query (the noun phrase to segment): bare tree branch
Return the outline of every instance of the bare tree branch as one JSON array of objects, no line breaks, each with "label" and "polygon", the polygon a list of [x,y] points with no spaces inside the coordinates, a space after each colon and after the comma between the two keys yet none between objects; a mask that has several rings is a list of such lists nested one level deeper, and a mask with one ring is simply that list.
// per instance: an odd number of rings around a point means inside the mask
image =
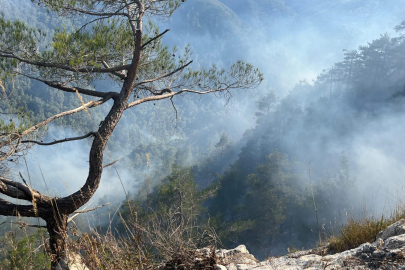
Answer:
[{"label": "bare tree branch", "polygon": [[47,146],[53,145],[66,142],[73,141],[81,140],[87,138],[91,136],[95,136],[98,134],[95,132],[90,132],[85,135],[77,137],[66,138],[61,140],[56,140],[52,142],[47,143],[31,140],[20,141],[22,142],[20,143],[33,143],[38,145]]},{"label": "bare tree branch", "polygon": [[21,172],[19,172],[19,175],[21,179],[24,183],[24,184],[30,188],[30,191],[31,189],[28,184],[26,180],[24,178]]},{"label": "bare tree branch", "polygon": [[110,16],[105,16],[94,19],[88,22],[87,22],[80,27],[80,28],[76,30],[76,33],[80,32],[80,31],[88,26],[88,25],[97,21],[107,19],[112,17],[112,15],[108,15]]},{"label": "bare tree branch", "polygon": [[77,210],[73,213],[78,214],[87,213],[93,211],[94,211],[105,206],[109,205],[111,203],[105,203],[105,204],[95,207],[91,209],[85,210]]},{"label": "bare tree branch", "polygon": [[[187,89],[183,89],[179,91],[175,92],[171,92],[167,94],[152,96],[147,97],[139,99],[128,104],[126,109],[128,109],[137,105],[147,102],[161,100],[169,98],[172,98],[173,96],[188,92],[197,94],[202,95],[215,92],[221,92],[226,90],[230,88],[228,87],[222,87],[224,88],[213,89],[202,91]],[[171,89],[164,89],[161,91],[169,90]]]},{"label": "bare tree branch", "polygon": [[[4,199],[0,198],[0,215],[9,216],[16,216],[18,215],[26,217],[36,217],[38,209],[35,209],[33,205],[17,205],[10,202]],[[41,208],[41,213],[42,213],[44,209],[46,211],[45,209]]]},{"label": "bare tree branch", "polygon": [[116,92],[101,92],[88,89],[86,89],[79,87],[67,87],[65,83],[48,81],[25,74],[24,73],[16,72],[18,74],[26,77],[43,83],[53,88],[64,91],[64,92],[75,93],[79,93],[85,95],[103,98],[108,98],[108,97],[112,98],[116,98],[119,94]]},{"label": "bare tree branch", "polygon": [[[19,145],[20,144],[21,136],[17,134],[13,134],[7,139],[3,140],[3,141],[4,142],[0,143],[0,147],[6,146],[10,148],[10,150],[6,153],[2,151],[2,154],[0,158],[0,162],[6,159],[10,156],[14,154],[15,154],[17,145]],[[17,141],[16,145],[13,144],[14,141]]]},{"label": "bare tree branch", "polygon": [[31,201],[31,197],[29,195],[22,191],[12,186],[5,184],[4,182],[0,180],[0,192],[3,194],[12,198],[24,200],[29,201]]},{"label": "bare tree branch", "polygon": [[[73,216],[69,217],[67,221],[68,223],[73,221],[74,218],[80,214],[90,212],[98,209],[103,207],[107,205],[109,205],[109,203],[106,203],[106,204],[99,206],[96,207],[88,210],[79,210],[75,211]],[[86,205],[86,207],[84,209],[88,207]]]},{"label": "bare tree branch", "polygon": [[153,38],[152,38],[145,43],[143,44],[141,48],[143,49],[149,44],[155,40],[161,37],[166,33],[169,31],[170,31],[170,29],[166,29],[166,30]]},{"label": "bare tree branch", "polygon": [[119,9],[115,12],[98,12],[90,11],[82,9],[71,7],[69,7],[69,10],[72,11],[93,16],[100,16],[104,17],[121,16],[127,17],[131,16],[127,13],[123,12],[120,12],[126,7],[123,7]]},{"label": "bare tree branch", "polygon": [[[24,184],[8,179],[4,177],[0,176],[0,181],[3,185],[0,184],[1,185],[0,190],[0,192],[5,194],[5,195],[9,196],[10,195],[4,193],[3,190],[5,184],[8,187],[12,187],[16,189],[21,193],[21,192],[25,194],[26,195],[19,196],[18,199],[21,199],[26,200],[31,202],[34,200],[43,202],[51,200],[50,199],[50,197],[46,196],[35,190],[29,187],[28,185]],[[10,197],[17,198],[17,197],[10,196]]]},{"label": "bare tree branch", "polygon": [[106,102],[108,100],[103,99],[103,100],[94,101],[90,101],[79,107],[75,109],[63,112],[55,115],[39,123],[24,131],[21,135],[26,135],[33,132],[41,127],[42,127],[58,118],[68,115],[70,115],[84,110],[90,108],[98,106]]},{"label": "bare tree branch", "polygon": [[135,84],[135,88],[136,87],[143,84],[149,83],[163,79],[169,77],[182,70],[191,64],[193,62],[192,60],[190,61],[184,65],[171,72],[156,78],[142,81]]},{"label": "bare tree branch", "polygon": [[175,110],[175,114],[176,120],[177,122],[178,117],[178,113],[173,101],[173,95],[170,99],[172,105],[174,110]]},{"label": "bare tree branch", "polygon": [[[120,71],[123,73],[117,72],[112,72],[112,74],[120,78],[121,79],[125,79],[126,77],[125,73],[123,72],[125,71]],[[103,60],[102,63],[103,64],[105,68],[110,68],[110,67],[107,62]]]},{"label": "bare tree branch", "polygon": [[153,101],[162,100],[168,98],[169,98],[175,95],[180,94],[180,90],[179,92],[172,92],[168,94],[161,95],[155,96],[151,96],[139,99],[135,101],[131,102],[127,105],[126,109],[128,109],[135,106],[146,102]]},{"label": "bare tree branch", "polygon": [[[94,107],[98,106],[106,102],[109,99],[101,99],[103,100],[94,101],[90,101],[79,107],[75,109],[63,112],[55,115],[31,127],[20,133],[14,133],[9,135],[9,139],[7,140],[3,140],[0,144],[0,148],[10,144],[14,141],[20,139],[21,139],[21,137],[25,136],[35,131],[53,121],[61,117],[68,115],[74,114],[83,110]],[[9,155],[13,154],[13,151],[9,151],[11,152],[5,156],[1,157],[0,160],[1,161],[8,157]]]}]

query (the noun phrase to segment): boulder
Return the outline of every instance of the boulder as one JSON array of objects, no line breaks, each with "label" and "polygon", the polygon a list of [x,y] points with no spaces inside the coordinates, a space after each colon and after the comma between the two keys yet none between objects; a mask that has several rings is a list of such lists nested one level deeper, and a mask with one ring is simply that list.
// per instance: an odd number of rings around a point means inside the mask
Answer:
[{"label": "boulder", "polygon": [[376,238],[376,240],[380,239],[380,238],[384,241],[389,238],[391,237],[400,235],[405,234],[405,219],[402,219],[398,221],[389,226],[385,229],[379,232]]},{"label": "boulder", "polygon": [[405,234],[400,235],[391,237],[386,240],[385,241],[384,247],[387,249],[396,249],[400,248],[405,249]]},{"label": "boulder", "polygon": [[56,269],[59,270],[89,270],[85,264],[83,262],[83,258],[79,254],[72,252],[70,252],[67,257],[62,258],[61,262],[60,263],[57,267]]},{"label": "boulder", "polygon": [[251,254],[250,254],[245,245],[239,245],[239,246],[233,249],[228,250],[226,249],[220,249],[216,251],[218,262],[220,265],[224,265],[226,266],[232,263],[235,265],[254,265],[258,263],[258,260]]}]

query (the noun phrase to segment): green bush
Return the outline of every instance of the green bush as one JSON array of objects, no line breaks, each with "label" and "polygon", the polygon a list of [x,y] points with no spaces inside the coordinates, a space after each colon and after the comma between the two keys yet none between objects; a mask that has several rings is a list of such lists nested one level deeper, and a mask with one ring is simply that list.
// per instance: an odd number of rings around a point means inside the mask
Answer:
[{"label": "green bush", "polygon": [[44,243],[44,230],[38,230],[38,232],[30,235],[26,235],[25,237],[18,239],[14,233],[9,232],[4,239],[5,244],[2,249],[4,258],[0,263],[0,269],[15,270],[29,270],[50,269],[50,258],[45,250],[43,243]]}]

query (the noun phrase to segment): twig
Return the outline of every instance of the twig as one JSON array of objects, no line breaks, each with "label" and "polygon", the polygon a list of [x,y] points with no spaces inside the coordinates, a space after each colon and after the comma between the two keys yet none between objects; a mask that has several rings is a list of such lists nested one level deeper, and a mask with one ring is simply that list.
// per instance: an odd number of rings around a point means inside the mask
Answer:
[{"label": "twig", "polygon": [[[190,61],[174,70],[169,73],[166,74],[152,79],[142,81],[136,84],[135,83],[135,87],[137,87],[143,84],[149,83],[163,79],[169,77],[182,70],[188,66],[192,63],[193,63],[193,60]],[[171,92],[170,89],[169,91]],[[162,91],[164,91],[163,89]]]},{"label": "twig", "polygon": [[85,135],[77,137],[67,138],[60,140],[56,140],[52,142],[47,143],[31,140],[20,141],[22,142],[20,143],[34,143],[40,145],[47,146],[61,143],[66,142],[80,140],[87,138],[91,136],[95,136],[98,134],[95,132],[90,132]]},{"label": "twig", "polygon": [[145,49],[143,48],[145,47],[149,44],[155,40],[159,38],[169,31],[170,31],[170,29],[166,29],[165,31],[151,39],[142,45],[141,49]]},{"label": "twig", "polygon": [[[123,73],[116,72],[112,72],[112,74],[122,79],[125,79],[126,78],[125,71],[120,71]],[[103,60],[102,63],[106,68],[110,68],[110,67],[107,62]]]},{"label": "twig", "polygon": [[176,124],[177,127],[178,113],[178,112],[174,104],[173,99],[173,95],[170,99],[172,105],[174,110],[175,110]]},{"label": "twig", "polygon": [[85,210],[77,210],[73,213],[79,214],[83,213],[87,213],[98,209],[108,205],[111,203],[107,203],[105,204],[104,204],[100,206],[95,207],[91,209]]},{"label": "twig", "polygon": [[121,157],[116,160],[103,166],[103,169],[112,165],[113,165],[121,159],[123,157]]},{"label": "twig", "polygon": [[29,187],[28,183],[26,181],[22,175],[22,174],[23,173],[19,172],[20,177],[26,186],[27,185]]},{"label": "twig", "polygon": [[109,205],[109,203],[106,203],[106,204],[99,206],[96,207],[88,210],[75,210],[77,211],[73,212],[74,214],[72,217],[68,218],[68,223],[73,221],[74,218],[80,214],[85,213],[87,213],[98,209],[103,207],[107,205]]},{"label": "twig", "polygon": [[0,222],[0,226],[6,224],[14,224],[19,225],[23,227],[27,227],[40,228],[47,228],[46,226],[36,225],[28,224],[21,221],[16,222],[10,221],[5,221],[1,223]]}]

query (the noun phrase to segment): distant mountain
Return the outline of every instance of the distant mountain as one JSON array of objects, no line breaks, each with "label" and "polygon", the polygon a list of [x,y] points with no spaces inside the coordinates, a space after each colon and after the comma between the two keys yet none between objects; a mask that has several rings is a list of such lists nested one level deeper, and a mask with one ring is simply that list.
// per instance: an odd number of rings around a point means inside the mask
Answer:
[{"label": "distant mountain", "polygon": [[219,0],[233,10],[240,18],[245,19],[259,19],[264,20],[263,23],[273,21],[278,18],[288,16],[293,14],[294,12],[293,8],[288,5],[284,0],[247,0],[243,1],[225,0]]},{"label": "distant mountain", "polygon": [[235,12],[224,4],[217,0],[193,0],[185,2],[176,13],[173,22],[175,23],[175,27],[181,30],[191,30],[194,34],[199,35],[208,34],[220,37],[223,35],[234,34],[238,33],[242,25],[241,20]]}]

